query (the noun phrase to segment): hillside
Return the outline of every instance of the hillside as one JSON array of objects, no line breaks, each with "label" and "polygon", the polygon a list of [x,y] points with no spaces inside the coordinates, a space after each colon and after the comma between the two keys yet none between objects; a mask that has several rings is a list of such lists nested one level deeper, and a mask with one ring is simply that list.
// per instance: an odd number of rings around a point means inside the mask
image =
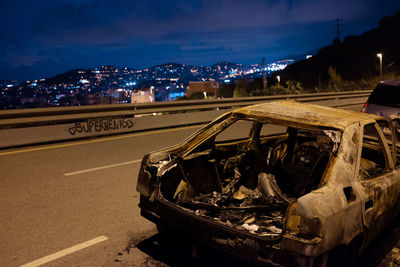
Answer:
[{"label": "hillside", "polygon": [[342,41],[335,39],[332,44],[323,48],[314,56],[310,59],[299,61],[289,66],[275,75],[280,75],[282,82],[291,81],[300,82],[303,88],[307,91],[322,91],[336,89],[333,87],[348,87],[346,88],[336,88],[341,90],[361,89],[366,89],[379,80],[379,60],[376,53],[383,53],[383,65],[384,79],[400,78],[400,36],[399,32],[400,26],[400,10],[394,16],[386,17],[381,20],[377,28],[370,30],[359,36],[348,36]]},{"label": "hillside", "polygon": [[77,83],[82,75],[83,74],[79,73],[85,70],[78,69],[74,69],[64,73],[55,75],[55,76],[45,79],[47,80],[43,83],[45,84],[49,84],[50,85],[54,84],[69,83],[73,84]]}]

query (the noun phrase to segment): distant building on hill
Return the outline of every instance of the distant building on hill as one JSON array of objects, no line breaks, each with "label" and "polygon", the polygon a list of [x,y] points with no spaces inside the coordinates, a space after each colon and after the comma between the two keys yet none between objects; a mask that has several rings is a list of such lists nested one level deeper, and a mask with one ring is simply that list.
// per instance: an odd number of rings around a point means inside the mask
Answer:
[{"label": "distant building on hill", "polygon": [[191,81],[188,86],[186,94],[189,98],[195,93],[206,93],[206,96],[216,96],[219,88],[219,83],[214,81]]},{"label": "distant building on hill", "polygon": [[150,90],[140,90],[136,92],[132,92],[131,95],[131,103],[142,103],[155,102],[155,97],[153,92],[152,89],[148,89]]}]

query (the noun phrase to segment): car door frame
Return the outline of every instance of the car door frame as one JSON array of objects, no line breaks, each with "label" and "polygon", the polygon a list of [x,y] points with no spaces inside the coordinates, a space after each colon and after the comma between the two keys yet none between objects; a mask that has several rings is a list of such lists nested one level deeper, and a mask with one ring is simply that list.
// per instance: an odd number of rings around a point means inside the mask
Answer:
[{"label": "car door frame", "polygon": [[400,153],[400,148],[397,146],[400,146],[400,136],[399,137],[399,139],[397,139],[396,134],[396,128],[394,123],[397,119],[399,127],[398,126],[399,131],[399,136],[400,134],[400,116],[398,115],[391,115],[390,117],[390,121],[392,128],[393,138],[394,140],[392,141],[394,145],[393,156],[393,160],[394,168],[393,172],[394,176],[393,178],[393,182],[398,190],[397,191],[397,198],[392,201],[396,203],[393,209],[394,214],[396,214],[396,215],[400,213],[400,155],[398,159],[397,154],[398,153]]},{"label": "car door frame", "polygon": [[[387,214],[391,208],[388,204],[390,197],[385,192],[392,187],[392,181],[394,165],[393,162],[393,154],[391,153],[386,140],[379,126],[375,120],[364,122],[361,126],[362,128],[362,137],[359,146],[359,152],[357,170],[356,174],[363,188],[365,194],[362,200],[362,219],[365,232],[366,243],[368,243],[375,238],[377,234],[381,232],[386,225],[390,221]],[[373,124],[378,134],[380,144],[384,149],[383,153],[385,158],[385,172],[369,179],[362,179],[359,174],[361,157],[364,139],[364,127],[370,124]],[[392,143],[394,138],[392,132]]]}]

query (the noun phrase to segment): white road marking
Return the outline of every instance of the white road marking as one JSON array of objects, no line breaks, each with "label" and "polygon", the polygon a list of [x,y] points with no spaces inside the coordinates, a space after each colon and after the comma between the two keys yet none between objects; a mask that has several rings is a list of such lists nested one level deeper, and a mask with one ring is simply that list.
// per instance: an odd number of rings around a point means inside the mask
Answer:
[{"label": "white road marking", "polygon": [[85,173],[99,170],[116,167],[127,165],[135,163],[141,162],[141,159],[137,159],[139,160],[136,160],[125,162],[109,165],[99,167],[83,170],[67,173],[64,174],[64,176],[68,176]]},{"label": "white road marking", "polygon": [[99,236],[99,237],[71,247],[58,252],[52,254],[41,258],[26,264],[19,266],[22,267],[34,267],[39,266],[44,264],[62,257],[80,250],[104,241],[108,239],[107,237],[103,236]]}]

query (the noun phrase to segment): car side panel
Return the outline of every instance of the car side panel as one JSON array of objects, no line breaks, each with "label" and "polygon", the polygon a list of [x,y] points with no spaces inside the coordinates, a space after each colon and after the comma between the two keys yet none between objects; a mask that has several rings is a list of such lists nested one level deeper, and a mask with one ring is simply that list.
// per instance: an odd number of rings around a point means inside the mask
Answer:
[{"label": "car side panel", "polygon": [[367,230],[367,238],[369,243],[378,233],[382,231],[386,225],[388,225],[396,215],[400,191],[400,179],[398,170],[388,173],[370,180],[366,180],[361,182],[366,194],[366,198],[364,199],[362,207],[363,215],[363,223]]},{"label": "car side panel", "polygon": [[300,252],[312,256],[316,256],[323,252],[333,248],[341,244],[349,244],[353,239],[363,231],[361,206],[364,193],[361,186],[355,178],[360,130],[359,124],[355,124],[347,129],[343,134],[341,143],[338,154],[325,174],[324,181],[326,185],[308,194],[301,197],[297,200],[296,214],[305,218],[319,218],[321,222],[320,234],[322,239],[321,243],[309,250]]},{"label": "car side panel", "polygon": [[389,117],[394,114],[399,116],[400,112],[400,108],[396,107],[387,106],[369,103],[365,110],[365,112],[373,114],[376,114],[380,116]]}]

